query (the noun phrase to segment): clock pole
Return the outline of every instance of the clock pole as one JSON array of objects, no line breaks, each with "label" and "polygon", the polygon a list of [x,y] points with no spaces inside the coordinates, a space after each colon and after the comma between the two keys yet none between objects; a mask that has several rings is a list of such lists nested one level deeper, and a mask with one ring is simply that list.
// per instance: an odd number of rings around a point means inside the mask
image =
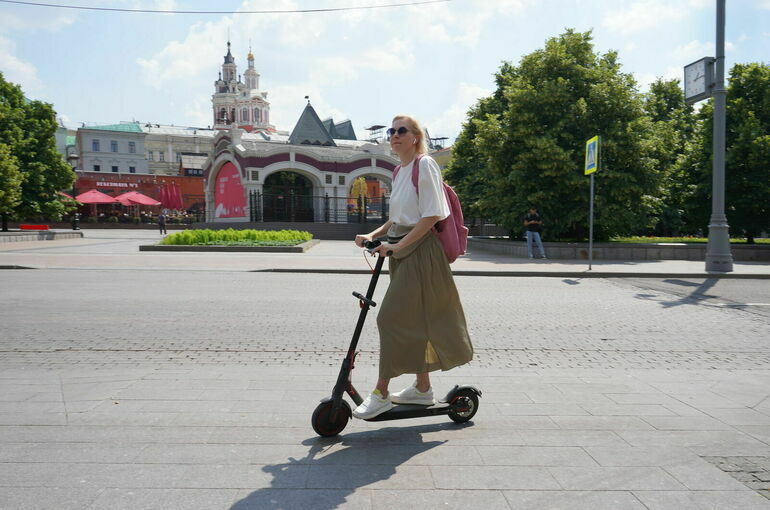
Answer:
[{"label": "clock pole", "polygon": [[709,231],[706,255],[706,271],[725,272],[733,272],[733,258],[730,250],[729,227],[725,213],[725,151],[726,111],[726,92],[724,83],[725,71],[725,6],[726,0],[717,0],[716,27],[716,45],[715,78],[713,93],[714,100],[713,123],[713,174],[712,197],[712,212],[709,224]]}]

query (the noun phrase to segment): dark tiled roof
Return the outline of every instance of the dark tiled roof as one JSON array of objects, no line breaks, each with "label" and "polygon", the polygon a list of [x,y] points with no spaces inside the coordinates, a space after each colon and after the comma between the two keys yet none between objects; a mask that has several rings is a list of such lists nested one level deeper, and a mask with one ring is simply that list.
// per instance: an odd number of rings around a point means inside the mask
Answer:
[{"label": "dark tiled roof", "polygon": [[334,137],[338,139],[353,140],[357,140],[357,138],[350,120],[346,120],[339,123],[335,124],[335,129],[338,135]]},{"label": "dark tiled roof", "polygon": [[289,138],[289,143],[294,144],[336,146],[334,141],[315,111],[312,106],[308,103],[293,130]]}]

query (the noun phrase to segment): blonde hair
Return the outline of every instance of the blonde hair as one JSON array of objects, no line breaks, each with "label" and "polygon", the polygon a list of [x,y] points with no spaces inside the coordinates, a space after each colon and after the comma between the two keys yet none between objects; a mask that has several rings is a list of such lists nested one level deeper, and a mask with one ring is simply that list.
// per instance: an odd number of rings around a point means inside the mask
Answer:
[{"label": "blonde hair", "polygon": [[418,154],[426,154],[428,151],[428,146],[425,137],[425,131],[417,119],[410,115],[405,115],[396,115],[392,121],[401,120],[405,121],[412,133],[417,138],[416,150]]}]

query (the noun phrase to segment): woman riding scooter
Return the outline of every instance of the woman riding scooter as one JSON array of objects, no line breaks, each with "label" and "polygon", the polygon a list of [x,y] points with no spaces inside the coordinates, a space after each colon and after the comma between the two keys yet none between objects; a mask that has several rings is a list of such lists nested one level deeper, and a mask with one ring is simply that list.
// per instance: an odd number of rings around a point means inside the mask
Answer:
[{"label": "woman riding scooter", "polygon": [[[387,131],[392,149],[400,159],[401,169],[392,183],[389,221],[369,234],[356,236],[355,242],[360,248],[367,242],[387,234],[387,241],[375,249],[382,256],[390,255],[389,267],[390,283],[377,318],[380,343],[379,377],[375,389],[353,412],[353,416],[362,419],[371,419],[393,408],[394,404],[434,405],[435,401],[428,373],[440,369],[445,371],[468,362],[474,357],[463,310],[447,259],[440,242],[431,229],[438,222],[450,215],[450,209],[444,194],[440,168],[430,156],[425,155],[427,148],[424,131],[415,118],[398,114]],[[414,384],[396,393],[388,394],[390,379],[407,373],[417,374]],[[416,189],[411,179],[414,161],[418,159],[419,175]]]}]

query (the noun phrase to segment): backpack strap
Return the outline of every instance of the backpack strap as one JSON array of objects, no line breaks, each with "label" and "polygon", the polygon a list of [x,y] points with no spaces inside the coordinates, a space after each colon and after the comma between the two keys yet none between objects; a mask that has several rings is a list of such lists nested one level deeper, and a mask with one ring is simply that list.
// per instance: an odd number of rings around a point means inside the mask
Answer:
[{"label": "backpack strap", "polygon": [[[412,182],[418,195],[419,195],[419,189],[418,185],[419,179],[419,167],[420,161],[424,154],[417,154],[414,161],[412,168]],[[399,165],[394,168],[392,178],[394,182],[401,168],[401,165]]]}]

